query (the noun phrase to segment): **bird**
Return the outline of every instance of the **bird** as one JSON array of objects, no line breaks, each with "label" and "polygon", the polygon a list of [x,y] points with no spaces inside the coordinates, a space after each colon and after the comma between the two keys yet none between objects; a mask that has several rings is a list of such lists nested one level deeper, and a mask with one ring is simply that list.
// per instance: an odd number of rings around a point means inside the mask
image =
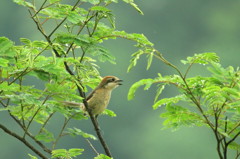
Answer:
[{"label": "bird", "polygon": [[88,112],[84,105],[83,103],[78,103],[65,101],[61,103],[65,104],[64,105],[72,107],[78,107],[84,111],[87,115],[89,110],[90,112],[91,110],[91,114],[96,118],[106,109],[109,103],[111,96],[112,91],[120,85],[122,85],[123,80],[122,80],[115,76],[105,76],[94,90],[87,96],[85,100],[87,101],[88,106]]}]

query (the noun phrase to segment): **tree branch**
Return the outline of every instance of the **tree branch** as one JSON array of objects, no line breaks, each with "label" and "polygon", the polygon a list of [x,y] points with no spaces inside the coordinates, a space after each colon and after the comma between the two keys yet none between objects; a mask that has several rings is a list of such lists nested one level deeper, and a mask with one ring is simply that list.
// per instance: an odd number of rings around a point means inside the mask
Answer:
[{"label": "tree branch", "polygon": [[100,131],[100,129],[95,117],[93,115],[91,111],[89,110],[87,100],[86,102],[85,98],[83,102],[88,112],[93,125],[96,133],[102,146],[103,146],[105,152],[107,156],[112,157],[110,150],[103,137]]},{"label": "tree branch", "polygon": [[[21,124],[21,123],[16,117],[11,114],[10,110],[8,110],[8,112],[10,116],[22,129],[30,138],[33,138],[31,139],[35,141],[35,143],[36,143],[46,152],[50,154],[51,154],[51,150],[49,149],[44,145],[43,144],[43,143],[37,140],[30,132],[26,131],[26,130],[25,126]],[[0,102],[5,108],[6,106],[7,108],[8,104],[6,105],[2,102]],[[9,104],[9,101],[8,102]],[[23,137],[24,139],[24,136]]]},{"label": "tree branch", "polygon": [[[50,34],[49,34],[48,38],[50,38],[62,24],[66,21],[67,17],[67,15],[57,26],[57,28],[56,26]],[[73,7],[71,11],[74,11],[78,5],[78,2],[79,4],[80,0],[78,0]]]},{"label": "tree branch", "polygon": [[228,145],[234,141],[240,134],[240,130],[232,139],[227,142],[227,146]]},{"label": "tree branch", "polygon": [[[97,135],[103,148],[104,148],[106,155],[109,155],[107,156],[112,157],[109,149],[102,135],[101,134],[99,127],[95,119],[95,118],[89,110],[88,107],[88,105],[85,99],[86,99],[85,93],[82,88],[85,88],[81,85],[83,84],[79,81],[75,81],[78,91],[80,95],[83,99],[83,102],[88,112],[93,125]],[[41,25],[38,20],[37,20],[33,17],[31,12],[29,11],[31,16],[33,20],[37,26],[38,29],[48,42],[50,45],[51,46],[52,46],[52,42],[51,37],[64,22],[67,18],[66,16],[55,28],[54,28],[52,32],[48,35],[45,34]],[[66,70],[70,75],[75,76],[75,75],[68,65],[67,62],[64,62],[64,65]],[[84,24],[78,32],[77,35],[79,35],[82,30],[87,24],[96,14],[93,14],[91,17],[86,20]],[[56,49],[52,48],[54,53],[55,53],[56,57],[60,58],[61,56]],[[79,4],[80,0],[78,0],[72,9],[73,10],[75,10],[78,5],[78,2]],[[72,43],[66,53],[67,54],[71,49],[73,45]],[[37,16],[37,14],[33,15],[36,16]],[[81,58],[83,58],[84,54],[83,55]]]},{"label": "tree branch", "polygon": [[39,151],[32,145],[24,138],[13,132],[4,126],[5,125],[0,124],[0,128],[4,131],[11,136],[15,137],[17,139],[23,143],[34,152],[43,159],[48,159],[48,157],[47,157]]}]

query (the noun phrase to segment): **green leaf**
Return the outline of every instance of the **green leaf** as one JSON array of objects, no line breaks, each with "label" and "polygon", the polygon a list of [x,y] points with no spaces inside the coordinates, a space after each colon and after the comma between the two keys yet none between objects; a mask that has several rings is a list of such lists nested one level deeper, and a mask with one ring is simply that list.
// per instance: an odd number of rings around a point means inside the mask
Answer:
[{"label": "green leaf", "polygon": [[8,111],[10,109],[8,108],[0,108],[0,112],[3,111]]},{"label": "green leaf", "polygon": [[35,138],[40,141],[49,142],[51,142],[55,140],[53,133],[52,133],[45,129],[42,129],[41,133],[36,135]]},{"label": "green leaf", "polygon": [[30,154],[27,155],[32,159],[39,159],[37,157]]},{"label": "green leaf", "polygon": [[20,89],[20,85],[16,83],[12,83],[10,86],[7,81],[3,81],[5,82],[0,83],[0,89],[1,91],[10,92],[14,92],[19,90]]},{"label": "green leaf", "polygon": [[182,100],[184,96],[182,95],[176,95],[178,96],[168,98],[164,98],[160,100],[159,100],[156,102],[155,102],[153,106],[152,106],[154,110],[162,106],[163,105],[169,105],[177,103],[181,100]]},{"label": "green leaf", "polygon": [[104,0],[105,4],[109,4],[113,2],[114,3],[118,3],[118,0]]},{"label": "green leaf", "polygon": [[103,154],[101,154],[93,158],[96,159],[114,159],[112,158],[111,158]]},{"label": "green leaf", "polygon": [[54,149],[56,150],[52,150],[52,158],[63,157],[68,157],[67,152],[67,150],[65,149]]},{"label": "green leaf", "polygon": [[136,42],[142,45],[147,46],[153,46],[154,44],[150,42],[144,34],[140,34],[134,33],[130,34],[125,32],[126,31],[114,31],[113,33],[112,31],[112,36],[119,37],[126,39],[128,39]]},{"label": "green leaf", "polygon": [[151,52],[151,53],[146,56],[148,56],[147,67],[147,71],[149,69],[152,63],[152,61],[154,53]]},{"label": "green leaf", "polygon": [[71,157],[75,157],[79,155],[81,155],[84,150],[85,149],[73,148],[71,149],[69,149],[69,154]]},{"label": "green leaf", "polygon": [[122,0],[127,3],[128,3],[142,15],[144,15],[144,14],[141,10],[137,5],[137,4],[134,3],[134,0]]},{"label": "green leaf", "polygon": [[14,2],[20,5],[25,6],[30,8],[35,9],[35,7],[32,3],[28,2],[25,1],[27,0],[14,0]]},{"label": "green leaf", "polygon": [[163,124],[165,127],[166,128],[172,128],[175,130],[181,126],[201,126],[205,124],[201,117],[197,114],[193,112],[192,112],[185,108],[180,106],[168,104],[166,107],[167,112],[161,114],[160,116],[166,119]]},{"label": "green leaf", "polygon": [[223,91],[230,95],[232,95],[236,97],[240,97],[240,93],[238,89],[225,87],[221,90]]},{"label": "green leaf", "polygon": [[214,63],[213,62],[212,67],[208,67],[207,69],[211,72],[213,73],[214,77],[217,77],[222,76],[222,75],[224,71],[224,70],[219,63]]},{"label": "green leaf", "polygon": [[155,104],[157,100],[164,89],[165,88],[165,84],[159,84],[158,87],[155,97],[154,102]]},{"label": "green leaf", "polygon": [[0,37],[0,56],[13,57],[15,55],[15,51],[13,49],[13,42],[8,39],[5,37]]},{"label": "green leaf", "polygon": [[60,158],[58,157],[62,158],[60,157],[66,158],[70,158],[75,157],[79,155],[81,155],[84,150],[84,149],[73,148],[68,150],[64,149],[58,149],[52,150],[52,158]]},{"label": "green leaf", "polygon": [[206,53],[196,54],[195,53],[193,57],[187,57],[187,60],[182,60],[180,61],[184,64],[192,64],[197,63],[202,64],[206,65],[204,64],[219,62],[219,57],[215,54],[217,53],[211,53],[213,52],[208,53],[208,52]]},{"label": "green leaf", "polygon": [[105,114],[111,117],[116,117],[117,115],[112,111],[108,109],[105,109],[103,113],[104,114]]},{"label": "green leaf", "polygon": [[137,62],[142,54],[144,54],[144,51],[142,50],[138,50],[138,51],[134,53],[130,56],[132,56],[132,59],[130,61],[130,65],[128,67],[127,72],[131,72],[130,71],[135,65],[136,67]]},{"label": "green leaf", "polygon": [[97,11],[109,12],[112,11],[107,8],[102,6],[94,6],[90,8],[90,10]]},{"label": "green leaf", "polygon": [[64,4],[60,4],[55,6],[45,8],[40,11],[41,14],[45,16],[40,17],[45,19],[47,15],[47,18],[52,19],[62,19],[67,17],[71,12],[72,7],[73,6]]},{"label": "green leaf", "polygon": [[74,24],[78,24],[77,25],[80,23],[84,22],[85,19],[87,19],[83,16],[79,15],[79,13],[75,11],[70,11],[72,12],[69,12],[67,19],[69,21]]},{"label": "green leaf", "polygon": [[235,150],[240,151],[240,144],[236,142],[232,142],[229,144],[229,148]]},{"label": "green leaf", "polygon": [[26,43],[25,44],[30,46],[31,44],[31,40],[30,40],[26,38],[20,38],[20,40],[22,43]]},{"label": "green leaf", "polygon": [[82,2],[88,2],[94,5],[98,4],[99,2],[99,0],[82,0]]},{"label": "green leaf", "polygon": [[113,64],[115,64],[115,57],[111,55],[109,51],[103,47],[99,45],[91,45],[87,48],[86,53],[87,53],[97,57],[98,58],[100,62],[104,62],[108,61],[112,63]]},{"label": "green leaf", "polygon": [[145,90],[149,89],[151,85],[155,82],[153,79],[143,79],[133,84],[130,88],[128,94],[128,100],[132,100],[134,98],[136,90],[141,86],[146,85],[145,88]]},{"label": "green leaf", "polygon": [[32,46],[38,48],[46,48],[48,45],[48,43],[44,41],[33,41]]},{"label": "green leaf", "polygon": [[49,0],[50,4],[57,2],[63,1],[61,0]]},{"label": "green leaf", "polygon": [[9,60],[3,59],[4,58],[0,58],[0,66],[4,67],[8,67]]},{"label": "green leaf", "polygon": [[113,29],[114,28],[115,29],[116,28],[115,25],[115,17],[112,13],[108,12],[106,13],[107,17],[107,18],[110,23]]},{"label": "green leaf", "polygon": [[55,36],[57,36],[56,38],[56,42],[59,42],[61,44],[71,44],[73,43],[77,45],[78,46],[83,46],[88,47],[88,46],[90,43],[90,38],[84,35],[80,35],[78,36],[73,34],[67,33],[60,33]]},{"label": "green leaf", "polygon": [[50,73],[45,71],[41,69],[36,70],[38,69],[36,69],[32,71],[30,75],[31,75],[35,76],[44,81],[48,81],[50,77]]},{"label": "green leaf", "polygon": [[68,128],[67,131],[67,133],[71,135],[71,136],[75,136],[79,135],[85,138],[90,138],[94,140],[97,140],[97,138],[93,135],[86,133],[81,130],[77,128]]}]

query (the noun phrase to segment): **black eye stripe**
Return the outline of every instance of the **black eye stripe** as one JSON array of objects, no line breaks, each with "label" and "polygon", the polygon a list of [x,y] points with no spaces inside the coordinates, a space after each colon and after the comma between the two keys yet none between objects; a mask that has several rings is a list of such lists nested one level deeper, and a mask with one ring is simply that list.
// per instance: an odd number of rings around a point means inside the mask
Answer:
[{"label": "black eye stripe", "polygon": [[108,80],[108,84],[110,82],[116,81],[114,80],[116,79],[112,78]]}]

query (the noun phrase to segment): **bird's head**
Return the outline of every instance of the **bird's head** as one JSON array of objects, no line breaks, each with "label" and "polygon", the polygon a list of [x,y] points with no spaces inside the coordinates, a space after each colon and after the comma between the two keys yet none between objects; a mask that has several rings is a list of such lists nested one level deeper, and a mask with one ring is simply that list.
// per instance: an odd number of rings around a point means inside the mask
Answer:
[{"label": "bird's head", "polygon": [[107,76],[105,77],[104,77],[99,85],[99,87],[106,88],[104,89],[109,89],[111,90],[119,86],[120,85],[122,85],[122,83],[120,82],[124,81],[114,76]]}]

